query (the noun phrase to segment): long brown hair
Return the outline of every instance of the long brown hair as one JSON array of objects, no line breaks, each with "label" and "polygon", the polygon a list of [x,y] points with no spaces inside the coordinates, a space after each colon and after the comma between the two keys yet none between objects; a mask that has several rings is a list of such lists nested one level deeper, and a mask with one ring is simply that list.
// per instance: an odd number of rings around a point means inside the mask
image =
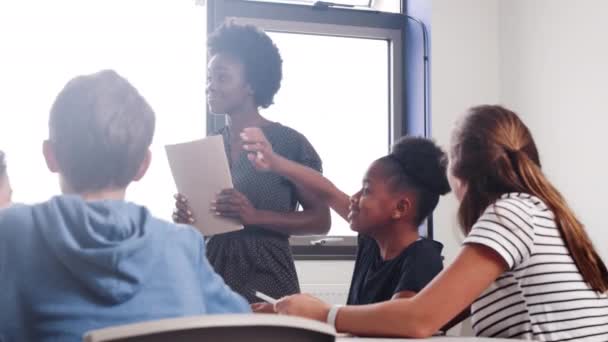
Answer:
[{"label": "long brown hair", "polygon": [[503,107],[486,105],[471,108],[455,130],[452,138],[451,155],[451,173],[468,187],[462,199],[458,213],[459,221],[465,234],[468,234],[485,209],[505,193],[518,192],[530,194],[539,198],[551,209],[555,216],[555,221],[568,249],[585,281],[597,292],[603,293],[608,291],[608,270],[593,246],[582,224],[577,218],[557,189],[550,183],[541,170],[539,155],[530,131],[515,113]]}]

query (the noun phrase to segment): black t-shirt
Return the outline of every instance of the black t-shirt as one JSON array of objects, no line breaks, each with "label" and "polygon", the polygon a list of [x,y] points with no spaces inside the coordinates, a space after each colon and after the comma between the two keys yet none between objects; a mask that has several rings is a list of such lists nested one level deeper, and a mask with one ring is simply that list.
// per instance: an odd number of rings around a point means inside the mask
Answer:
[{"label": "black t-shirt", "polygon": [[377,243],[370,237],[359,235],[357,257],[347,303],[349,305],[361,305],[375,303],[391,299],[395,293],[405,291],[420,292],[443,268],[441,253],[443,247],[441,243],[426,239],[421,239],[413,243],[405,249],[396,257],[390,260],[382,260]]}]

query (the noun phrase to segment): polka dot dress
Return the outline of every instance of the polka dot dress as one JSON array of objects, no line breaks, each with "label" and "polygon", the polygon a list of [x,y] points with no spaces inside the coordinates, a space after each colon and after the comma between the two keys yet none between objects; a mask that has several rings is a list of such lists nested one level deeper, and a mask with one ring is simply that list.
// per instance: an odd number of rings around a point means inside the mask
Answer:
[{"label": "polka dot dress", "polygon": [[[244,230],[214,236],[210,238],[207,245],[208,257],[216,272],[220,274],[231,288],[242,295],[251,303],[261,301],[253,295],[256,290],[276,298],[300,292],[298,279],[287,235],[265,229],[260,226],[245,226]],[[247,154],[243,152],[238,159],[230,164],[234,187],[246,196],[256,209],[278,212],[292,212],[297,209],[298,201],[294,185],[286,179],[274,173],[256,171],[247,158]],[[309,141],[300,133],[278,123],[272,123],[261,128],[276,152],[284,157],[317,170],[321,172],[321,160]],[[230,131],[227,127],[220,131],[224,139],[227,155],[230,156]]]}]

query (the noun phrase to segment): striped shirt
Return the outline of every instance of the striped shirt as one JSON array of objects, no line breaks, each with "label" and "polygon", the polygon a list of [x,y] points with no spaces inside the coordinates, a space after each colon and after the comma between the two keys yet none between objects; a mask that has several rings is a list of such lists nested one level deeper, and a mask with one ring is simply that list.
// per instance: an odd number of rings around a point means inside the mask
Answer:
[{"label": "striped shirt", "polygon": [[556,225],[554,213],[539,199],[528,194],[506,194],[488,207],[475,224],[465,240],[464,244],[479,244],[489,247],[501,256],[510,269],[500,276],[472,305],[472,325],[477,336],[527,339],[545,341],[608,341],[608,295],[594,292],[583,279],[574,262]]}]

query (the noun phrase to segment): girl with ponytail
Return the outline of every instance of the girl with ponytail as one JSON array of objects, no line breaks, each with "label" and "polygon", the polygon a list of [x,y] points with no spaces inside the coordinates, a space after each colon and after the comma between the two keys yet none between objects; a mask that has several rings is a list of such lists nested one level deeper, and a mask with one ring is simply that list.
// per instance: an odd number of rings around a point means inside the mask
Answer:
[{"label": "girl with ponytail", "polygon": [[[450,151],[449,179],[459,203],[458,219],[466,237],[462,248],[455,261],[414,297],[370,305],[340,308],[335,316],[336,330],[361,335],[428,337],[465,308],[471,306],[473,329],[478,336],[550,341],[608,341],[608,272],[582,225],[564,199],[542,172],[539,155],[530,131],[515,113],[500,106],[479,106],[471,109],[454,130]],[[323,320],[332,309],[307,296],[298,295],[285,298],[276,305],[279,312]]]}]

